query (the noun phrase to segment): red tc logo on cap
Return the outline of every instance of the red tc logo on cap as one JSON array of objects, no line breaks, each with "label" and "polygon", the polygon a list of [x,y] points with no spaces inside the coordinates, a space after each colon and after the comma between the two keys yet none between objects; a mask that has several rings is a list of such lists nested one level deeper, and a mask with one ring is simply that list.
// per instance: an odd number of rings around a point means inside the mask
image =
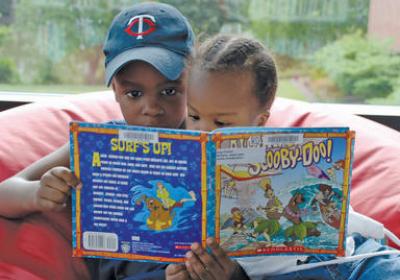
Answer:
[{"label": "red tc logo on cap", "polygon": [[[134,36],[138,38],[136,39],[143,39],[143,35],[144,36],[151,33],[156,30],[155,22],[156,22],[154,17],[150,15],[139,15],[133,17],[129,20],[128,25],[124,31],[131,36]],[[144,23],[146,23],[147,27],[146,31],[142,28],[144,28]],[[136,25],[138,25],[137,30],[137,32],[134,31]]]}]

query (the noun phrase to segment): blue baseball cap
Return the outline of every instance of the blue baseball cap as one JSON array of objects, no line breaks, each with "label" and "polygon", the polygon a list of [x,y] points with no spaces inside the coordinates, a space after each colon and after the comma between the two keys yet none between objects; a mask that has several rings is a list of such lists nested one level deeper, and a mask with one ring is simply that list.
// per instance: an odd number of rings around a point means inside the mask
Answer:
[{"label": "blue baseball cap", "polygon": [[110,27],[103,47],[103,51],[105,55],[105,83],[109,86],[115,74],[124,66],[128,63],[134,61],[143,61],[150,64],[169,80],[176,80],[180,77],[185,66],[185,59],[189,56],[194,44],[194,33],[187,19],[175,8],[169,5],[161,3],[141,3],[121,11],[114,19]]}]

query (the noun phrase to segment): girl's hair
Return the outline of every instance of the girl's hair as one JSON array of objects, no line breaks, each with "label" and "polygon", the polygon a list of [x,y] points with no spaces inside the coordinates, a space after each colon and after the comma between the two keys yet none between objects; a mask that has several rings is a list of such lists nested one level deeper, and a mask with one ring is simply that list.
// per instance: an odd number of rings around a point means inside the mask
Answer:
[{"label": "girl's hair", "polygon": [[197,49],[190,63],[193,69],[211,72],[235,72],[250,71],[254,77],[255,85],[254,91],[258,99],[262,105],[271,105],[274,99],[277,88],[277,72],[274,60],[267,50],[262,44],[255,40],[250,38],[230,36],[228,35],[217,35],[202,43]]}]

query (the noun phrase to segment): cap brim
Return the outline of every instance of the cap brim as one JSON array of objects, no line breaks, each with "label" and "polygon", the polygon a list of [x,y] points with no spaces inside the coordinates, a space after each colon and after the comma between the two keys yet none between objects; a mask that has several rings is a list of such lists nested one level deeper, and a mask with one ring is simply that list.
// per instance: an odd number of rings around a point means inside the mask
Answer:
[{"label": "cap brim", "polygon": [[107,86],[109,86],[114,75],[125,65],[130,62],[135,61],[142,61],[146,62],[150,64],[154,67],[164,76],[169,80],[176,80],[180,77],[185,66],[185,57],[173,52],[166,49],[155,47],[140,47],[136,48],[130,49],[120,54],[110,61],[107,65],[105,71],[105,81]]}]

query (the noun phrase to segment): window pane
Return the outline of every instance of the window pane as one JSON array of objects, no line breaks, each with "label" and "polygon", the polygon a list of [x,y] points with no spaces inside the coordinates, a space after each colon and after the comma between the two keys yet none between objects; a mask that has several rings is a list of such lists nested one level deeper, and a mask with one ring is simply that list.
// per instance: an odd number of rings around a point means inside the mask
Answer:
[{"label": "window pane", "polygon": [[[258,38],[272,51],[278,63],[280,76],[279,95],[314,102],[362,103],[400,105],[400,28],[396,12],[400,10],[400,1],[394,0],[381,1],[377,0],[225,0],[164,0],[178,8],[188,17],[200,39],[219,32],[246,34]],[[0,5],[0,91],[61,92],[84,92],[105,89],[103,78],[104,74],[102,45],[108,26],[116,13],[138,1],[126,0],[53,0],[1,0]]]}]

